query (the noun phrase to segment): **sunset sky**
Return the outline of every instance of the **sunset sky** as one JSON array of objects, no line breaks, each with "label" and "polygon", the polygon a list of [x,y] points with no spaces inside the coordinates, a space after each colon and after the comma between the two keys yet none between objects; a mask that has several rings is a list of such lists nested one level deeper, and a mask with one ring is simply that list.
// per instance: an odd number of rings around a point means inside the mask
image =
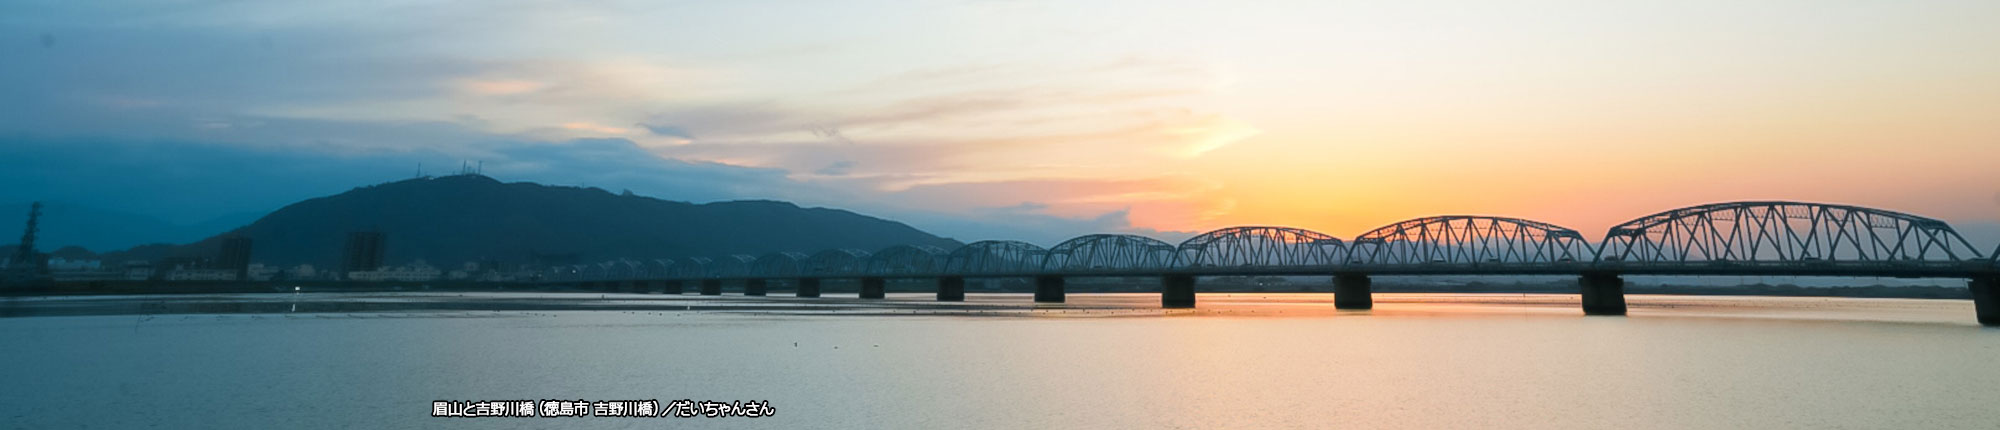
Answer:
[{"label": "sunset sky", "polygon": [[677,200],[779,199],[888,217],[956,239],[1022,238],[1046,245],[1079,233],[1122,231],[1162,236],[1242,224],[1290,225],[1347,237],[1399,220],[1434,214],[1493,214],[1536,219],[1576,228],[1593,239],[1618,222],[1674,207],[1744,198],[1825,201],[1903,210],[1979,228],[2000,222],[2000,2],[1992,1],[1147,1],[328,1],[301,2],[12,0],[0,4],[0,183],[0,204],[53,199],[183,221],[273,209],[296,200],[427,172],[444,174],[470,159],[499,180],[594,186]]}]

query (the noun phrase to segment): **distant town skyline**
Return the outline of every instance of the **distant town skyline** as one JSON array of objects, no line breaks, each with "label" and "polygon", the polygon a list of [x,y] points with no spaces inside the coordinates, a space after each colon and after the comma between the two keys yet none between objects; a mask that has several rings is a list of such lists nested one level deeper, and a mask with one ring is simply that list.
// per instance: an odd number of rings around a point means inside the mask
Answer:
[{"label": "distant town skyline", "polygon": [[1278,223],[1346,237],[1399,219],[1457,213],[1516,216],[1565,225],[1593,237],[1636,214],[1717,201],[1779,199],[1863,205],[1946,219],[1986,245],[2000,221],[2000,127],[2000,58],[1994,57],[2000,4],[1979,1],[1535,2],[1434,1],[1396,4],[1028,1],[653,4],[649,2],[67,2],[30,0],[0,6],[0,121],[0,203],[54,201],[150,216],[181,224],[268,210],[303,199],[426,173],[444,175],[471,161],[501,180],[591,186],[675,200],[771,199],[854,210],[959,239],[1018,238],[1039,241],[1104,230],[1173,236],[1230,225]]}]

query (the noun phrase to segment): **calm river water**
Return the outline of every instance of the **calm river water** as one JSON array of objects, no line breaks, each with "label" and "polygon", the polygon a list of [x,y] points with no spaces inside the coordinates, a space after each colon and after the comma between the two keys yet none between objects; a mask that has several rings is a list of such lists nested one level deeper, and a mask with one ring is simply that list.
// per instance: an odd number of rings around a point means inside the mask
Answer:
[{"label": "calm river water", "polygon": [[[972,295],[968,303],[944,305],[912,293],[884,301],[643,295],[398,293],[10,299],[1,304],[0,367],[0,421],[10,428],[1240,428],[1996,428],[2000,422],[2000,330],[1979,328],[1968,301],[1798,298],[1632,296],[1630,317],[1582,317],[1573,295],[1379,294],[1373,311],[1335,311],[1327,294],[1203,294],[1198,311],[1162,311],[1156,294],[1072,294],[1067,305],[1033,306],[1026,295]],[[432,401],[517,399],[768,400],[777,414],[761,418],[432,418]]]}]

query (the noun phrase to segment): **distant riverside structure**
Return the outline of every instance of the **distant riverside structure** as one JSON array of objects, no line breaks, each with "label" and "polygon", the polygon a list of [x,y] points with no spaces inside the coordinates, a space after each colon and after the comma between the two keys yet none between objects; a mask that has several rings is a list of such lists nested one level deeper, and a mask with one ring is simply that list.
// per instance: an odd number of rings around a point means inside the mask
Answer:
[{"label": "distant riverside structure", "polygon": [[238,281],[250,280],[250,275],[252,240],[246,237],[235,236],[226,238],[222,241],[220,253],[217,258],[217,269],[234,272]]},{"label": "distant riverside structure", "polygon": [[385,258],[386,246],[384,233],[377,231],[350,232],[344,250],[342,268],[341,273],[375,271],[385,266]]},{"label": "distant riverside structure", "polygon": [[41,202],[33,202],[31,206],[24,232],[15,253],[9,260],[5,271],[0,274],[0,284],[11,285],[27,285],[49,281],[47,262],[48,256],[35,250],[35,243],[42,206]]},{"label": "distant riverside structure", "polygon": [[383,282],[388,281],[411,282],[421,282],[442,279],[447,273],[420,260],[409,265],[394,267],[385,266],[370,270],[352,271],[345,273],[346,280],[361,282]]}]

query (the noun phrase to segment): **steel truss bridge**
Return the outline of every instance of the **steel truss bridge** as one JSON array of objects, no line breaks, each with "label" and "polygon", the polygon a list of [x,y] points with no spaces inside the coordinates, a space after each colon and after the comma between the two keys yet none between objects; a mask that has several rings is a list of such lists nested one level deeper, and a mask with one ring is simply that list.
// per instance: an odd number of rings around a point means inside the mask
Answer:
[{"label": "steel truss bridge", "polygon": [[818,297],[821,279],[860,279],[862,298],[882,298],[886,278],[937,279],[939,300],[962,300],[965,278],[1035,278],[1037,302],[1063,302],[1065,277],[1161,277],[1163,307],[1193,307],[1196,276],[1333,276],[1337,307],[1363,309],[1370,307],[1370,275],[1577,275],[1586,314],[1625,314],[1622,275],[1811,276],[1969,279],[1981,323],[2000,326],[2000,247],[1984,254],[1942,220],[1893,211],[1853,206],[1781,201],[1746,201],[1693,206],[1651,214],[1611,227],[1600,243],[1592,243],[1574,229],[1526,219],[1463,215],[1423,217],[1390,224],[1348,239],[1299,228],[1268,226],[1230,227],[1203,233],[1176,244],[1129,234],[1093,234],[1073,238],[1048,248],[1020,241],[994,240],[974,242],[954,249],[901,245],[875,251],[850,249],[647,260],[625,260],[556,268],[541,283],[639,287],[656,286],[677,294],[683,282],[699,282],[702,294],[720,294],[722,281],[741,281],[747,295],[764,295],[768,281],[795,281],[799,297]]}]

